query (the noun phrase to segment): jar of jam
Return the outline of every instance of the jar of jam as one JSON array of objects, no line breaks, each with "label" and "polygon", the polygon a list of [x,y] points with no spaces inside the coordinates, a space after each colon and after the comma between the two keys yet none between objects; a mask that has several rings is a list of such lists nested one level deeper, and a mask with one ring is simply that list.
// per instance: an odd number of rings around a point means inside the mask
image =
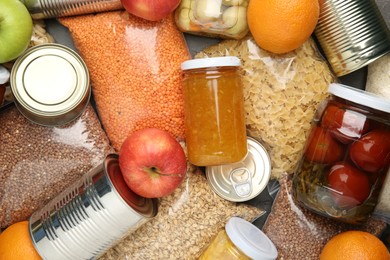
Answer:
[{"label": "jar of jam", "polygon": [[247,260],[254,259],[271,260],[276,259],[278,254],[275,246],[271,240],[259,229],[251,223],[239,217],[232,217],[226,224],[224,229],[220,231],[200,257],[199,260],[212,260],[216,259],[233,260]]},{"label": "jar of jam", "polygon": [[198,166],[205,166],[218,165],[237,162],[243,159],[248,151],[244,107],[243,89],[239,73],[240,61],[237,57],[229,56],[225,57],[206,58],[189,60],[182,63],[181,67],[184,72],[184,77],[183,82],[184,88],[186,141],[188,149],[188,156],[191,163]]},{"label": "jar of jam", "polygon": [[336,219],[347,223],[358,224],[364,223],[374,210],[390,165],[390,101],[365,91],[339,84],[331,84],[328,90],[331,96],[321,104],[312,122],[312,129],[307,141],[302,157],[293,176],[293,191],[294,197],[300,204],[321,215]]}]

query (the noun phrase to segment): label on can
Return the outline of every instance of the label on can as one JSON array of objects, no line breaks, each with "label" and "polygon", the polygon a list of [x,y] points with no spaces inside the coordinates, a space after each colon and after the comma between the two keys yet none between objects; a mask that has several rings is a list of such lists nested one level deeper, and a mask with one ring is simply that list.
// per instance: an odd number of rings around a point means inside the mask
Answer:
[{"label": "label on can", "polygon": [[247,201],[255,197],[261,193],[267,185],[271,175],[271,160],[266,150],[259,142],[249,136],[247,140],[248,146],[248,153],[240,162],[215,166],[210,166],[206,168],[206,174],[208,182],[216,194],[225,199],[230,201],[239,202]]}]

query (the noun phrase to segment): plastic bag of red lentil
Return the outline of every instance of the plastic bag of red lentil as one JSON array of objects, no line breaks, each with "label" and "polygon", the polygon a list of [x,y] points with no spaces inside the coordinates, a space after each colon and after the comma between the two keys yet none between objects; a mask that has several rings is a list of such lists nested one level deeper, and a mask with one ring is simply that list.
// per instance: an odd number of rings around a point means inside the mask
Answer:
[{"label": "plastic bag of red lentil", "polygon": [[173,15],[159,22],[150,22],[131,15],[124,11],[118,11],[63,18],[59,19],[60,23],[67,27],[70,32],[75,45],[88,67],[92,83],[92,89],[98,112],[105,130],[114,148],[118,150],[126,137],[131,133],[142,128],[155,127],[169,132],[178,139],[184,138],[184,117],[183,98],[181,82],[182,74],[180,67],[181,63],[191,57],[182,34],[177,28],[173,19]]},{"label": "plastic bag of red lentil", "polygon": [[277,248],[278,252],[278,259],[295,259],[318,260],[323,247],[333,236],[344,231],[351,230],[363,230],[378,236],[385,230],[386,224],[382,221],[371,218],[363,225],[353,225],[339,222],[321,216],[311,212],[301,207],[294,202],[292,191],[292,176],[285,173],[280,177],[280,189],[272,207],[272,209],[263,227],[263,231],[273,242]]},{"label": "plastic bag of red lentil", "polygon": [[27,220],[32,213],[43,206],[64,189],[91,169],[100,164],[107,154],[114,151],[109,145],[109,141],[102,128],[93,107],[89,105],[79,118],[67,124],[56,127],[47,127],[31,123],[18,111],[14,105],[10,106],[0,112],[0,229],[19,221]]}]

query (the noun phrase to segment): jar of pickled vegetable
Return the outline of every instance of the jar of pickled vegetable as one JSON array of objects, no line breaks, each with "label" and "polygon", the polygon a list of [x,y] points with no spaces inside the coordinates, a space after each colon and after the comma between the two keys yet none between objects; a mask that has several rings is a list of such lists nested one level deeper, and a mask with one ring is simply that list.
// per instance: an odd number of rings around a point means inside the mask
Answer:
[{"label": "jar of pickled vegetable", "polygon": [[307,141],[303,155],[293,176],[293,191],[294,197],[300,204],[321,215],[354,224],[363,224],[374,210],[390,165],[390,101],[365,91],[339,84],[330,84],[329,89],[330,97],[321,104],[312,122],[312,129]]},{"label": "jar of pickled vegetable", "polygon": [[195,165],[200,166],[207,166],[224,164],[237,162],[243,159],[248,152],[244,108],[244,104],[243,89],[239,73],[240,61],[237,57],[228,56],[224,57],[194,59],[183,62],[181,67],[184,72],[184,80],[183,78],[184,92],[186,139],[189,161]]},{"label": "jar of pickled vegetable", "polygon": [[199,260],[212,260],[216,259],[233,260],[248,260],[252,259],[271,260],[276,259],[278,254],[276,248],[270,239],[259,229],[251,223],[241,218],[233,217],[226,223],[225,229],[220,231],[200,257]]},{"label": "jar of pickled vegetable", "polygon": [[182,0],[175,12],[175,21],[178,28],[180,30],[187,33],[211,37],[237,39],[243,38],[249,31],[246,17],[248,2],[248,0]]}]

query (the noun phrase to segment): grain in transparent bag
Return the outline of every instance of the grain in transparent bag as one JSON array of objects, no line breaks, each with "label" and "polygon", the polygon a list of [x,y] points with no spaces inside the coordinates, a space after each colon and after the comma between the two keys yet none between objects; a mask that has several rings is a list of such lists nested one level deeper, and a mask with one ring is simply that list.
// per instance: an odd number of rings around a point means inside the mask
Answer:
[{"label": "grain in transparent bag", "polygon": [[0,228],[4,228],[16,222],[27,220],[31,214],[40,208],[89,170],[100,164],[104,157],[113,150],[106,135],[101,126],[93,107],[89,104],[80,117],[65,125],[54,127],[47,127],[32,123],[21,114],[13,104],[0,112],[0,160],[1,164],[0,171]]},{"label": "grain in transparent bag", "polygon": [[241,40],[225,40],[196,54],[195,58],[226,56],[236,56],[241,59],[241,75],[244,91],[244,104],[246,116],[246,125],[248,134],[262,143],[270,155],[272,162],[272,178],[279,178],[282,173],[286,171],[292,173],[303,148],[310,129],[310,123],[319,103],[328,96],[327,91],[329,83],[335,82],[336,78],[331,71],[326,61],[320,54],[314,41],[310,39],[296,50],[282,55],[277,55],[261,49],[255,42],[251,35]]}]

